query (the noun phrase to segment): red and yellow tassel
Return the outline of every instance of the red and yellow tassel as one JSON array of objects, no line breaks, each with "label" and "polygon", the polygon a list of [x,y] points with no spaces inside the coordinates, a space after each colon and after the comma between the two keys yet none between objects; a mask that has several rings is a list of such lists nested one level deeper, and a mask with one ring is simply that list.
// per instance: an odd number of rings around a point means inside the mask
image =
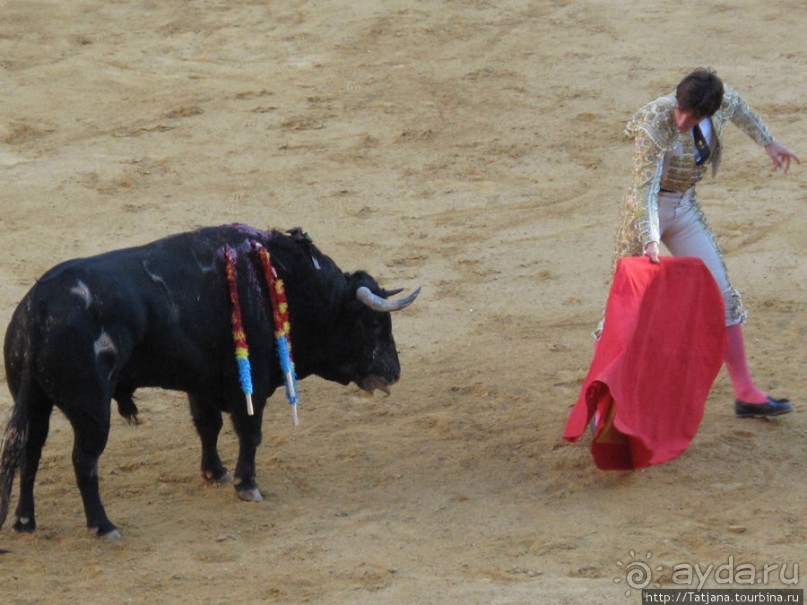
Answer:
[{"label": "red and yellow tassel", "polygon": [[224,254],[226,265],[226,272],[232,309],[231,320],[233,338],[235,346],[235,355],[238,366],[239,380],[246,399],[247,411],[249,415],[254,415],[254,411],[252,399],[253,387],[252,383],[251,368],[249,360],[249,350],[243,325],[237,285],[236,252],[228,246],[224,246]]}]

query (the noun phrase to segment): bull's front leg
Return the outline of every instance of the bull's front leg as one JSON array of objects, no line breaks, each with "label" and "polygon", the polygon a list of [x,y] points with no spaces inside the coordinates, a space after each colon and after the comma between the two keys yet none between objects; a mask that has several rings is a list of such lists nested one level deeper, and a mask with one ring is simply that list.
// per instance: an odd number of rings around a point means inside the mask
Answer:
[{"label": "bull's front leg", "polygon": [[232,420],[239,442],[239,454],[235,472],[234,484],[238,496],[242,499],[248,501],[261,502],[263,498],[257,486],[255,461],[256,451],[262,440],[261,426],[263,406],[262,402],[255,405],[254,415],[250,416],[244,411],[238,410],[232,414]]},{"label": "bull's front leg", "polygon": [[213,400],[196,394],[189,394],[190,409],[194,424],[201,441],[201,475],[206,482],[213,483],[227,482],[233,479],[221,461],[217,448],[218,436],[223,425],[222,414]]}]

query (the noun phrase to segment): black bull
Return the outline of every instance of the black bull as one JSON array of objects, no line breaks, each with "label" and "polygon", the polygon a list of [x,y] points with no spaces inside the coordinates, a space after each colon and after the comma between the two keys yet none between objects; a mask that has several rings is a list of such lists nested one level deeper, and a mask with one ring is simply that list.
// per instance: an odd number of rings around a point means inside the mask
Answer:
[{"label": "black bull", "polygon": [[[140,387],[158,387],[187,392],[194,424],[201,441],[201,470],[204,480],[217,482],[230,477],[216,450],[223,412],[229,412],[240,444],[233,482],[240,498],[260,501],[255,475],[255,452],[261,440],[261,419],[266,400],[284,381],[275,346],[273,319],[266,284],[255,258],[255,243],[267,248],[278,275],[286,284],[294,365],[299,379],[312,374],[343,384],[354,382],[364,390],[385,389],[399,379],[400,368],[388,313],[411,304],[418,292],[395,302],[366,272],[344,273],[297,229],[284,234],[235,225],[207,228],[171,236],[146,245],[65,262],[48,271],[19,303],[7,330],[4,349],[6,376],[15,405],[0,450],[0,528],[7,516],[14,475],[20,470],[20,493],[14,526],[17,531],[35,530],[34,483],[54,404],[63,411],[74,429],[73,465],[89,528],[100,536],[121,536],[106,514],[99,493],[98,462],[108,440],[112,398],[123,416],[136,422],[135,390]],[[239,380],[231,323],[233,310],[226,272],[225,248],[234,251],[241,314],[252,370],[254,414],[249,415]]]}]

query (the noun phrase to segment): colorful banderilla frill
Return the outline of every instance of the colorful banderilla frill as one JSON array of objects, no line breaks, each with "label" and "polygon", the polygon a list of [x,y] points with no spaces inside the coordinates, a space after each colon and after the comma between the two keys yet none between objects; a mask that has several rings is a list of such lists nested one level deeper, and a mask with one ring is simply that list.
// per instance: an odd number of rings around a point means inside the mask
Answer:
[{"label": "colorful banderilla frill", "polygon": [[252,247],[257,253],[263,268],[269,294],[275,328],[274,333],[280,366],[284,376],[286,396],[291,406],[293,423],[296,427],[299,422],[297,412],[298,395],[296,388],[296,376],[292,353],[290,333],[291,327],[289,317],[288,303],[283,280],[279,278],[271,262],[271,258],[268,250],[257,242],[252,242]]},{"label": "colorful banderilla frill", "polygon": [[235,346],[235,355],[238,366],[239,380],[246,399],[247,411],[249,415],[254,415],[254,410],[252,400],[253,387],[252,383],[251,368],[249,360],[249,351],[243,326],[237,285],[236,252],[228,246],[224,246],[224,254],[226,265],[226,272],[232,309],[231,317],[232,333]]}]

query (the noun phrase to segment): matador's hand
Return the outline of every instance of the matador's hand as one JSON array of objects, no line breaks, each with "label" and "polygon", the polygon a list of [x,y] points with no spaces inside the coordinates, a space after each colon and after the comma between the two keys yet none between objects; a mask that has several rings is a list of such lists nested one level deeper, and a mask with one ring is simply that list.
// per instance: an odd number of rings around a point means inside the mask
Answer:
[{"label": "matador's hand", "polygon": [[660,264],[659,257],[659,244],[654,241],[650,241],[645,247],[644,255],[648,257],[652,263],[656,264]]},{"label": "matador's hand", "polygon": [[775,141],[764,147],[772,161],[774,170],[781,168],[786,175],[791,163],[791,160],[795,160],[799,164],[801,163],[799,158],[786,147]]}]

